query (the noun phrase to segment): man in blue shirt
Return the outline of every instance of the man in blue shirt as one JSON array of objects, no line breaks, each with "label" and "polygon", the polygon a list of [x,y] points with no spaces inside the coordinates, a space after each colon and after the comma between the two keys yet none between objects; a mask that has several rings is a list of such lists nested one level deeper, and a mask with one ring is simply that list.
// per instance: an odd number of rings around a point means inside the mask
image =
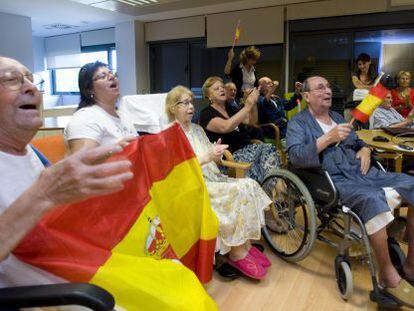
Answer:
[{"label": "man in blue shirt", "polygon": [[[273,94],[278,85],[278,81],[273,81],[268,77],[263,77],[259,79],[259,83],[261,94],[257,103],[258,113],[258,119],[260,124],[273,123],[278,126],[280,130],[281,138],[284,138],[286,133],[287,123],[288,122],[285,111],[291,110],[297,106],[297,101],[302,99],[300,92],[301,83],[297,82],[295,84],[295,93],[293,97],[287,101]],[[264,133],[265,137],[274,138],[274,131],[270,128],[265,128]]]}]

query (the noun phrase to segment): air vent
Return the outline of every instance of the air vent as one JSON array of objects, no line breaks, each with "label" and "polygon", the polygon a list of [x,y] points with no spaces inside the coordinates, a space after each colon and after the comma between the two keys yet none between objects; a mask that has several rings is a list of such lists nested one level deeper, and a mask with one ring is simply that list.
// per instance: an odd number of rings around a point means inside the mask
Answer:
[{"label": "air vent", "polygon": [[158,0],[115,0],[115,1],[129,5],[134,6],[145,6],[153,4],[157,4],[158,2]]},{"label": "air vent", "polygon": [[74,25],[70,25],[58,23],[54,23],[56,24],[45,25],[42,27],[49,30],[54,29],[62,30],[73,29],[79,27],[79,26]]}]

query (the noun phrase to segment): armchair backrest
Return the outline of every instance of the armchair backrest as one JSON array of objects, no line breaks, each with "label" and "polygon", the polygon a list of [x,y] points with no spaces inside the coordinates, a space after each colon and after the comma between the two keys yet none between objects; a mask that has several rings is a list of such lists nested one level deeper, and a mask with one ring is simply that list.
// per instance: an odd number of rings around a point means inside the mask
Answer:
[{"label": "armchair backrest", "polygon": [[40,138],[34,139],[31,143],[34,147],[40,151],[46,158],[49,161],[53,164],[64,158],[66,154],[66,147],[64,141],[64,137],[62,133],[58,135],[54,135],[46,136]]}]

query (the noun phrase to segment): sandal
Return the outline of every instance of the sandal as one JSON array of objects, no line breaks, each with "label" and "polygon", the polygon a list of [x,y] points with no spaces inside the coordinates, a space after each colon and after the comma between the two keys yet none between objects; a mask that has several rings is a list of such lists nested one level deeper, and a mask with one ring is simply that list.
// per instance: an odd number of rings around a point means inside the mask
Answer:
[{"label": "sandal", "polygon": [[228,257],[228,262],[229,264],[237,269],[245,275],[251,278],[260,280],[264,278],[267,272],[265,268],[249,253],[247,253],[247,254],[244,258],[237,260],[232,260]]},{"label": "sandal", "polygon": [[249,254],[256,258],[259,263],[265,268],[267,268],[271,266],[271,261],[259,250],[254,246],[252,246],[249,250]]},{"label": "sandal", "polygon": [[407,306],[411,308],[414,308],[414,287],[408,283],[405,279],[402,279],[396,288],[383,288],[379,286],[382,292],[386,295],[393,299],[397,302],[403,305]]}]

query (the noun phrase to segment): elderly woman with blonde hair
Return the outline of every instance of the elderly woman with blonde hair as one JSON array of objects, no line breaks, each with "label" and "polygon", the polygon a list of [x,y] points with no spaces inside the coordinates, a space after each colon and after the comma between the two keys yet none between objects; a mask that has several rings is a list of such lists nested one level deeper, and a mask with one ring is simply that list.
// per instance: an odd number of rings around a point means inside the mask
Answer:
[{"label": "elderly woman with blonde hair", "polygon": [[401,71],[396,75],[396,80],[398,87],[390,91],[393,99],[392,104],[393,108],[397,110],[401,114],[403,118],[407,118],[409,115],[414,113],[414,88],[410,88],[411,77],[411,73],[407,71]]},{"label": "elderly woman with blonde hair", "polygon": [[250,243],[250,240],[259,240],[261,236],[261,228],[264,224],[264,210],[268,208],[271,201],[260,187],[257,182],[249,178],[235,179],[222,175],[216,163],[220,160],[223,153],[228,146],[221,144],[220,140],[215,144],[211,144],[201,127],[191,122],[194,113],[193,94],[190,90],[182,86],[177,86],[168,93],[166,100],[166,111],[170,120],[178,122],[181,126],[194,150],[200,164],[209,194],[211,205],[219,220],[219,232],[220,254],[228,254],[228,262],[244,274],[252,278],[261,279],[265,277],[267,268],[271,264],[268,258]]},{"label": "elderly woman with blonde hair", "polygon": [[203,95],[210,101],[210,105],[201,111],[200,116],[200,124],[205,131],[210,141],[214,142],[221,138],[223,143],[229,145],[229,149],[233,154],[234,159],[237,161],[250,163],[251,167],[247,172],[247,176],[255,180],[259,183],[262,183],[265,177],[273,172],[274,169],[280,167],[280,161],[275,146],[271,144],[251,144],[252,139],[246,126],[252,124],[252,110],[256,109],[256,105],[259,95],[259,89],[254,89],[246,98],[243,108],[239,109],[234,108],[226,102],[226,96],[223,81],[220,77],[208,77],[203,86]]}]

